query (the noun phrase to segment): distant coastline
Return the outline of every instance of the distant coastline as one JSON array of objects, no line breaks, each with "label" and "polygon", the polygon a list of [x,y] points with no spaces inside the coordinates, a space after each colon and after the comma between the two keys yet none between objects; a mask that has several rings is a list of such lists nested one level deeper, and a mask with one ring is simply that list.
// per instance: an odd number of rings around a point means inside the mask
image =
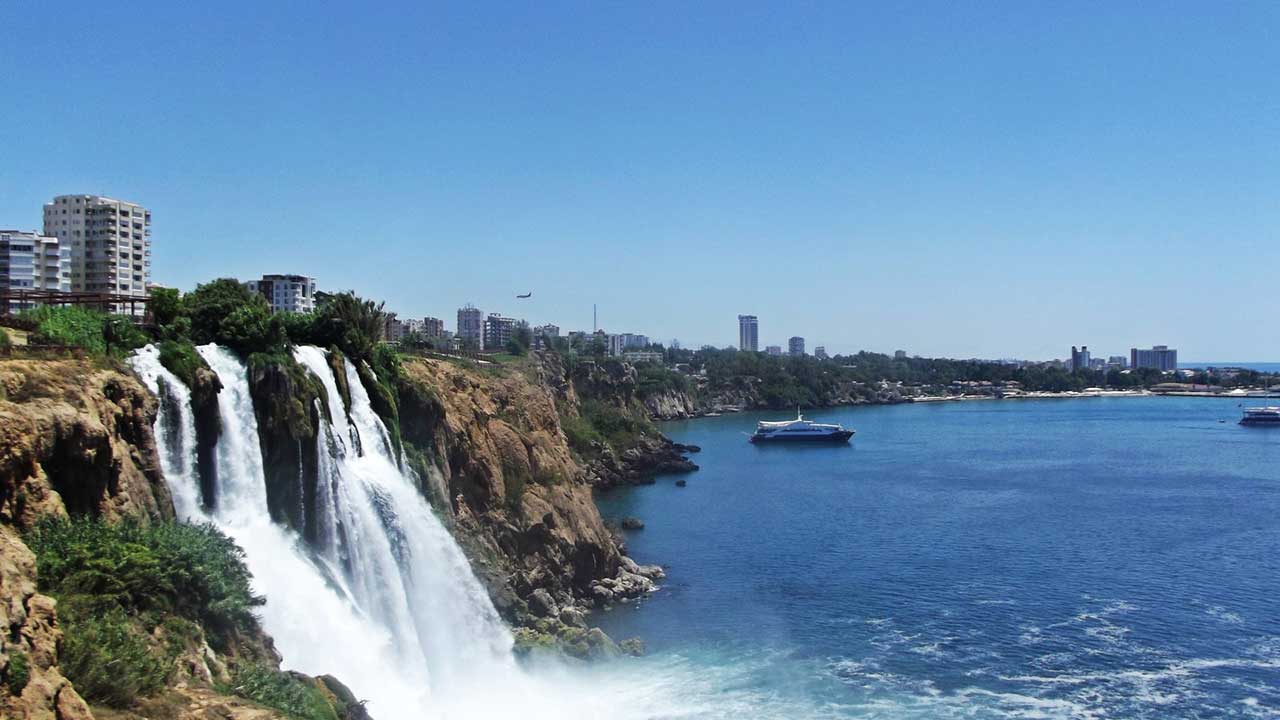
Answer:
[{"label": "distant coastline", "polygon": [[1229,367],[1249,369],[1264,373],[1280,373],[1280,362],[1237,362],[1215,361],[1194,361],[1190,362],[1178,362],[1179,369],[1203,369],[1211,367],[1218,368],[1225,368]]}]

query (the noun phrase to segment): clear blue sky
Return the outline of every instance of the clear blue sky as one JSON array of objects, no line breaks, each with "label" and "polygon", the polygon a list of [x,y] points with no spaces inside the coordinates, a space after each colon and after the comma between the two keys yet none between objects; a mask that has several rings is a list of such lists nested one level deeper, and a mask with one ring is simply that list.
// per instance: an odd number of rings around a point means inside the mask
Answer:
[{"label": "clear blue sky", "polygon": [[186,288],[213,277],[296,271],[317,276],[322,286],[379,297],[402,315],[453,318],[462,303],[573,329],[590,326],[593,301],[606,329],[720,345],[736,343],[736,313],[759,314],[762,346],[799,334],[834,351],[865,349],[963,357],[1061,357],[1081,342],[1102,356],[1157,342],[1178,346],[1184,359],[1280,360],[1280,3],[900,3],[629,3],[394,4],[239,3],[19,3],[0,4],[0,84],[7,107],[0,122],[0,226],[37,227],[42,202],[60,193],[102,193],[142,203],[154,210],[154,281]]}]

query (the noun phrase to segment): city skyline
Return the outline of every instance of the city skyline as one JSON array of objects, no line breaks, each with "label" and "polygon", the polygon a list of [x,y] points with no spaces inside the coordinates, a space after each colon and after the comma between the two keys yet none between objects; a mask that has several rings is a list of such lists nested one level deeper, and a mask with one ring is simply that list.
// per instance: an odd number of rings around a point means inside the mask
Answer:
[{"label": "city skyline", "polygon": [[[7,6],[0,15],[14,37],[39,37],[54,25],[63,33],[56,56],[35,60],[16,42],[0,49],[12,98],[40,110],[9,117],[5,171],[0,174],[0,227],[40,232],[40,207],[58,193],[94,193],[136,201],[155,213],[153,281],[188,289],[199,281],[282,272],[318,277],[326,289],[353,289],[408,317],[448,317],[464,303],[542,323],[589,329],[593,302],[606,330],[638,329],[689,345],[735,346],[731,319],[747,307],[760,316],[762,345],[801,335],[835,353],[903,348],[924,356],[1060,358],[1073,337],[1113,353],[1165,342],[1192,360],[1257,361],[1280,358],[1280,338],[1258,330],[1267,307],[1222,312],[1242,299],[1267,305],[1280,255],[1280,115],[1269,110],[1280,51],[1268,37],[1280,11],[1262,4],[1155,14],[1143,7],[1029,8],[1017,4],[908,13],[879,8],[723,8],[592,10],[390,7],[322,18],[292,9],[255,10],[259,25],[245,33],[237,10],[144,4],[126,15],[101,6],[79,7],[77,23],[56,22],[57,8]],[[75,83],[78,103],[99,109],[89,116],[48,104],[49,90]],[[342,58],[329,52],[335,32],[350,38]],[[120,86],[146,92],[146,112]],[[137,31],[139,42],[121,45],[110,38]],[[70,138],[94,137],[92,154]]]}]

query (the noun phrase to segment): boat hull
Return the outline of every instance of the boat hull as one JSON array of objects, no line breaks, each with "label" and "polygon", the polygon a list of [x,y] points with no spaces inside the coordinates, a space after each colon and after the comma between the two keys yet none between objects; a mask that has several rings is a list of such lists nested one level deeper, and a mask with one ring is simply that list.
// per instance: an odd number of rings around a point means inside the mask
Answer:
[{"label": "boat hull", "polygon": [[788,436],[751,435],[749,441],[754,444],[820,444],[847,443],[854,434],[853,430],[844,430],[823,435],[810,435],[804,436],[796,435]]}]

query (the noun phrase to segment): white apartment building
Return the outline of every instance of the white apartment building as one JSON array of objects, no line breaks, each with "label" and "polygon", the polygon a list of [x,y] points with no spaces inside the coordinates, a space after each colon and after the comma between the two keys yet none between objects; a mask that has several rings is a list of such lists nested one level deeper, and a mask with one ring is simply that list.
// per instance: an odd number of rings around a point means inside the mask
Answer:
[{"label": "white apartment building", "polygon": [[315,309],[316,280],[311,277],[299,275],[270,274],[262,276],[260,280],[249,281],[244,284],[250,291],[262,294],[274,312],[312,313]]},{"label": "white apartment building", "polygon": [[[95,195],[61,195],[44,206],[44,235],[57,238],[60,245],[69,248],[70,276],[70,291],[108,293],[143,298],[147,297],[151,262],[151,212],[138,204]],[[122,312],[126,306],[116,305],[113,311]]]},{"label": "white apartment building", "polygon": [[[0,230],[0,291],[17,292],[28,290],[70,291],[70,259],[69,248],[61,246],[57,238],[30,232],[11,230]],[[15,313],[39,304],[31,300],[11,297],[6,308],[0,310]]]},{"label": "white apartment building", "polygon": [[484,349],[484,312],[470,304],[457,310],[457,326],[456,335],[464,349],[479,350]]}]

